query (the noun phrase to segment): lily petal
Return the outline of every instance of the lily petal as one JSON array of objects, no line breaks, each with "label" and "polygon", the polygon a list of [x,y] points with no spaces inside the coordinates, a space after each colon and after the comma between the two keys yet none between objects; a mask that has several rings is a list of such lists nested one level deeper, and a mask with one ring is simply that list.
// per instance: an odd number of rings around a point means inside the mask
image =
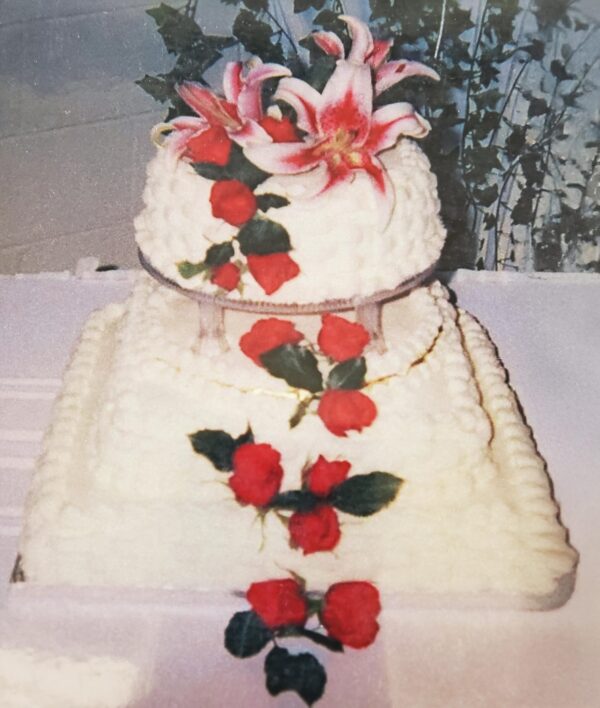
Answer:
[{"label": "lily petal", "polygon": [[320,155],[316,154],[318,146],[308,143],[274,143],[267,145],[252,145],[244,148],[244,155],[259,168],[272,174],[296,174],[309,171],[315,167],[322,159]]},{"label": "lily petal", "polygon": [[279,82],[277,90],[273,98],[288,103],[295,111],[297,115],[297,126],[302,130],[312,135],[316,133],[318,129],[317,118],[317,112],[322,100],[321,94],[308,84],[300,79],[294,78],[284,78]]},{"label": "lily petal", "polygon": [[375,84],[375,94],[378,95],[392,86],[410,76],[425,76],[437,81],[440,77],[436,71],[419,62],[401,60],[386,62],[376,71]]},{"label": "lily petal", "polygon": [[334,136],[342,132],[352,137],[352,146],[361,146],[368,136],[371,118],[373,93],[370,68],[366,64],[359,65],[345,61],[339,61],[335,70],[324,89],[321,97],[322,101],[318,116],[318,127],[320,136]]},{"label": "lily petal", "polygon": [[375,40],[373,50],[367,58],[368,64],[375,69],[377,69],[383,64],[389,53],[393,44],[393,40]]},{"label": "lily petal", "polygon": [[368,56],[373,52],[374,46],[373,37],[367,24],[354,17],[347,15],[340,15],[339,18],[347,24],[351,34],[352,42],[351,50],[347,58],[348,61],[358,64],[363,64]]},{"label": "lily petal", "polygon": [[325,53],[336,58],[341,59],[345,57],[345,51],[343,43],[335,33],[327,31],[318,31],[311,35],[318,47]]},{"label": "lily petal", "polygon": [[374,193],[378,208],[378,219],[380,228],[383,229],[387,226],[391,218],[395,203],[395,193],[394,188],[385,168],[378,158],[373,156],[365,156],[363,168],[369,176],[374,187]]},{"label": "lily petal", "polygon": [[227,129],[235,129],[240,127],[241,123],[237,115],[236,109],[234,105],[218,97],[209,90],[195,82],[185,82],[176,88],[177,92],[184,101],[199,115],[212,125],[221,125]]},{"label": "lily petal", "polygon": [[430,130],[429,123],[416,112],[411,104],[403,102],[386,105],[376,110],[373,116],[369,136],[364,146],[367,151],[376,154],[394,146],[400,135],[409,135],[413,137],[424,137]]},{"label": "lily petal", "polygon": [[240,93],[243,87],[242,77],[243,63],[241,62],[228,62],[225,67],[223,78],[223,89],[226,100],[231,103],[236,104]]},{"label": "lily petal", "polygon": [[208,123],[204,118],[191,116],[180,116],[173,119],[167,124],[170,129],[200,131],[209,127]]},{"label": "lily petal", "polygon": [[247,118],[253,120],[259,120],[263,117],[262,98],[262,85],[267,79],[281,77],[288,77],[292,74],[288,67],[273,63],[264,64],[261,62],[251,69],[245,79],[242,80],[243,86],[238,96],[237,105],[239,113],[243,118]]},{"label": "lily petal", "polygon": [[243,148],[252,145],[268,144],[272,142],[271,136],[257,123],[251,120],[245,120],[240,128],[234,131],[230,130],[226,131],[232,140]]}]

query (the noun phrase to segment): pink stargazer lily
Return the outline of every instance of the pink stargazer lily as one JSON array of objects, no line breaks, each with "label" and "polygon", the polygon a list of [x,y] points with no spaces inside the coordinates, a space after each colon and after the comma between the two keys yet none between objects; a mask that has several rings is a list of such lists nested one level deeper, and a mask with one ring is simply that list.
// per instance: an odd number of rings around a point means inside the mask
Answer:
[{"label": "pink stargazer lily", "polygon": [[261,96],[262,84],[266,79],[290,76],[292,72],[286,67],[272,63],[263,64],[261,60],[255,57],[251,60],[247,74],[243,76],[243,62],[229,62],[225,68],[223,84],[224,98],[218,96],[208,89],[196,82],[185,82],[176,88],[179,95],[199,116],[180,116],[167,123],[159,124],[153,132],[158,135],[166,130],[172,131],[166,142],[169,151],[179,156],[184,152],[189,141],[198,136],[211,127],[222,127],[233,141],[243,146],[256,142],[271,142],[271,138],[258,123],[264,116]]},{"label": "pink stargazer lily", "polygon": [[[385,61],[393,44],[393,40],[374,40],[367,25],[353,17],[347,16],[340,16],[349,26],[352,34],[353,42],[348,60],[368,64],[374,70],[375,78],[375,95],[379,95],[384,91],[399,82],[410,76],[425,76],[434,80],[439,80],[439,76],[436,71],[419,62],[403,60]],[[339,59],[345,59],[345,51],[343,43],[337,35],[332,32],[320,31],[312,34],[313,39],[323,52]]]},{"label": "pink stargazer lily", "polygon": [[[400,135],[422,138],[429,132],[430,126],[409,103],[388,104],[373,112],[373,83],[371,67],[364,61],[377,50],[367,26],[353,18],[342,17],[349,25],[353,39],[352,48],[347,58],[339,59],[335,70],[321,94],[308,84],[296,78],[284,78],[280,82],[273,99],[285,101],[293,107],[297,116],[297,126],[308,134],[302,142],[248,145],[244,150],[247,157],[260,168],[273,174],[297,174],[309,171],[319,166],[325,166],[324,181],[319,193],[339,183],[352,179],[356,170],[364,170],[371,179],[379,203],[382,223],[387,224],[394,205],[394,191],[384,166],[375,155],[394,146]],[[333,46],[336,41],[328,38]]]}]

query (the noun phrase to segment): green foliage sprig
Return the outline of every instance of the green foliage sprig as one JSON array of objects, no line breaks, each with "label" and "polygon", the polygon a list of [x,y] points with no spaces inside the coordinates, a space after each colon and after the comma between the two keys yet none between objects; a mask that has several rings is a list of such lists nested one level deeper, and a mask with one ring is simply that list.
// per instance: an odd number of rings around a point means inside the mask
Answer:
[{"label": "green foliage sprig", "polygon": [[[370,22],[376,36],[395,38],[391,57],[416,59],[437,69],[443,79],[436,85],[412,77],[379,96],[379,104],[400,100],[412,102],[432,122],[432,133],[421,143],[439,180],[443,219],[449,234],[441,265],[445,268],[521,268],[543,270],[583,269],[600,271],[600,208],[598,202],[600,123],[590,120],[585,107],[599,105],[598,77],[600,56],[590,55],[600,28],[582,16],[574,0],[479,0],[472,9],[464,8],[459,0],[422,0],[418,3],[395,0],[370,0]],[[171,72],[137,82],[151,95],[170,106],[169,118],[188,110],[176,95],[175,85],[184,80],[205,81],[204,74],[234,45],[267,61],[285,62],[296,75],[321,90],[333,70],[335,61],[321,53],[309,37],[296,42],[270,0],[210,0],[238,8],[230,37],[206,36],[193,17],[203,11],[192,2],[179,12],[163,4],[150,12],[169,52],[177,56]],[[335,32],[348,44],[347,26],[337,18],[344,10],[341,0],[289,0],[290,12],[307,14],[317,28]],[[575,123],[579,139],[570,134]]]}]

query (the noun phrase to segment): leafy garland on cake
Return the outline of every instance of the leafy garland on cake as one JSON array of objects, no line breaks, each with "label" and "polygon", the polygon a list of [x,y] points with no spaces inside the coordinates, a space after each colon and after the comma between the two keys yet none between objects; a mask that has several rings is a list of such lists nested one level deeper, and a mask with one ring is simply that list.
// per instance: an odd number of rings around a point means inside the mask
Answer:
[{"label": "leafy garland on cake", "polygon": [[[378,154],[393,147],[401,136],[425,138],[431,125],[407,102],[388,103],[375,108],[374,102],[384,92],[407,77],[418,75],[439,79],[435,71],[419,63],[402,60],[388,61],[392,40],[375,40],[366,24],[350,16],[339,15],[339,27],[349,33],[348,49],[339,35],[331,31],[316,31],[309,37],[314,51],[326,72],[304,72],[307,80],[296,77],[288,67],[253,56],[245,67],[242,62],[227,62],[223,82],[223,95],[218,95],[198,82],[184,81],[174,87],[185,113],[155,127],[154,134],[174,157],[190,163],[199,175],[214,181],[209,197],[213,216],[239,229],[231,239],[211,246],[201,262],[182,261],[176,265],[183,279],[200,274],[225,291],[242,288],[241,277],[246,267],[267,295],[273,294],[286,282],[298,276],[301,269],[289,254],[293,249],[285,227],[265,215],[267,211],[288,205],[287,197],[275,194],[255,194],[256,188],[272,175],[295,175],[319,169],[320,184],[310,196],[314,198],[339,184],[352,180],[359,169],[370,178],[383,227],[388,223],[394,203],[393,187]],[[173,21],[172,10],[163,5],[154,16]],[[270,105],[265,109],[265,95],[270,92]]]}]

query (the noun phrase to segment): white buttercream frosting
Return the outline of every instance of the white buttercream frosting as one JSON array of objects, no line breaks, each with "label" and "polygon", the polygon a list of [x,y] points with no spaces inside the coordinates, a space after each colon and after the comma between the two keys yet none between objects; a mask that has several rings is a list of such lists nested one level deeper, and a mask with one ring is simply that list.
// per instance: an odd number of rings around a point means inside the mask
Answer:
[{"label": "white buttercream frosting", "polygon": [[[257,194],[270,193],[287,197],[290,205],[267,211],[267,217],[285,227],[292,243],[290,255],[300,268],[300,273],[268,297],[247,271],[242,276],[243,292],[235,290],[228,294],[228,298],[279,303],[308,303],[368,296],[391,289],[427,270],[437,261],[446,236],[440,220],[435,178],[426,157],[414,142],[404,139],[394,148],[380,155],[393,185],[395,203],[389,224],[382,225],[371,181],[365,172],[355,171],[352,181],[338,185],[315,197],[323,181],[319,168],[301,175],[271,177],[257,188]],[[230,240],[237,232],[237,228],[212,215],[209,198],[213,182],[198,175],[190,165],[160,149],[148,167],[144,198],[145,208],[135,221],[137,244],[154,267],[182,286],[212,294],[226,294],[200,274],[186,280],[178,273],[177,262],[201,262],[211,245]]]},{"label": "white buttercream frosting", "polygon": [[[465,314],[458,315],[438,283],[384,306],[383,326],[389,351],[367,354],[367,380],[386,379],[365,389],[379,410],[373,425],[342,439],[331,434],[313,412],[292,430],[287,424],[299,401],[295,392],[250,361],[236,346],[240,336],[250,328],[255,316],[227,312],[228,353],[210,356],[194,352],[197,330],[195,304],[141,276],[128,305],[110,307],[91,318],[70,369],[31,494],[21,548],[23,569],[28,582],[49,584],[169,586],[207,590],[245,589],[249,583],[295,570],[315,589],[343,579],[372,579],[385,594],[478,594],[513,598],[516,605],[553,596],[561,578],[572,570],[576,557],[558,520],[544,469],[491,344],[479,326]],[[237,436],[251,426],[257,442],[268,442],[283,454],[284,489],[298,488],[303,467],[319,455],[351,461],[353,475],[383,469],[406,480],[394,504],[375,515],[364,519],[341,514],[342,540],[333,552],[305,556],[289,547],[287,533],[273,513],[261,524],[254,508],[237,504],[223,474],[192,450],[187,435],[202,428],[221,429]],[[320,323],[317,317],[297,317],[296,327],[314,341]]]}]

